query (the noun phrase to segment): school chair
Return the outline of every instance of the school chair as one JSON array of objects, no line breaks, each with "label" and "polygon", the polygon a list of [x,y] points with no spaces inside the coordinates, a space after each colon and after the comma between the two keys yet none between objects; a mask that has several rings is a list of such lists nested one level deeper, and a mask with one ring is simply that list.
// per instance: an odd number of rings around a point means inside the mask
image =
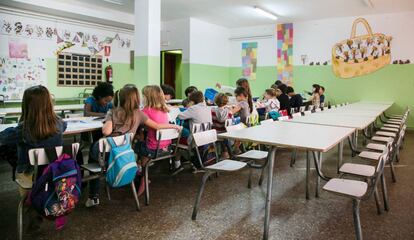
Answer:
[{"label": "school chair", "polygon": [[292,119],[298,118],[303,116],[302,115],[301,112],[297,112],[297,113],[292,114]]},{"label": "school chair", "polygon": [[[251,188],[251,182],[252,168],[257,169],[261,169],[261,173],[260,175],[258,184],[261,185],[263,181],[264,170],[267,165],[267,162],[268,152],[266,151],[257,150],[253,149],[254,150],[249,150],[244,152],[244,153],[236,155],[235,158],[242,161],[247,161],[249,165],[250,169],[248,183],[248,188]],[[239,124],[226,127],[226,131],[228,132],[237,131],[245,128],[247,127],[243,124],[241,123]],[[256,161],[263,161],[265,162],[261,164],[257,164]],[[242,142],[242,146],[244,150],[245,148]],[[269,119],[269,120],[273,122],[273,120]],[[265,124],[269,124],[270,122],[269,123],[265,123]]]},{"label": "school chair", "polygon": [[[98,163],[90,163],[81,165],[81,168],[89,172],[90,177],[83,180],[87,181],[96,178],[106,178],[106,171],[107,167],[106,160],[107,155],[111,150],[111,146],[107,139],[108,138],[101,138],[98,142],[99,154]],[[116,145],[124,144],[124,143],[128,137],[132,145],[134,134],[128,133],[129,134],[121,135],[116,137],[112,137]],[[140,206],[138,196],[136,190],[134,181],[132,181],[130,185],[131,187],[137,211],[140,211]],[[111,200],[110,189],[109,185],[107,185],[105,180],[105,184],[108,200]],[[137,158],[136,153],[135,155],[136,160]]]},{"label": "school chair", "polygon": [[260,125],[264,125],[269,124],[274,122],[274,120],[272,119],[267,119],[260,121]]},{"label": "school chair", "polygon": [[324,185],[323,190],[344,197],[351,198],[353,205],[353,211],[355,234],[357,240],[362,240],[363,237],[362,232],[359,213],[360,206],[360,202],[367,200],[374,194],[375,195],[376,190],[378,182],[379,181],[384,179],[383,172],[385,164],[385,160],[389,154],[386,150],[385,152],[381,154],[376,165],[375,170],[372,176],[368,182],[356,180],[347,179],[339,178],[332,178]]},{"label": "school chair", "polygon": [[[56,159],[48,159],[46,152],[44,148],[35,148],[37,149],[32,149],[28,151],[28,153],[30,164],[34,169],[33,174],[34,172],[33,181],[25,179],[26,180],[15,179],[15,183],[21,188],[25,190],[25,194],[21,198],[18,205],[17,216],[17,227],[18,239],[21,240],[23,237],[23,208],[25,203],[28,196],[29,191],[31,190],[35,183],[38,177],[39,170],[39,166],[49,165],[48,164]],[[61,146],[55,147],[56,155],[59,156],[63,153],[65,147],[71,148],[72,157],[75,158],[78,152],[79,148],[79,143],[74,143],[70,146],[64,146],[66,147]]]},{"label": "school chair", "polygon": [[301,106],[299,109],[300,114],[301,113],[305,111],[306,110],[306,106]]},{"label": "school chair", "polygon": [[280,116],[279,118],[278,116],[278,121],[284,121],[289,120],[289,116]]},{"label": "school chair", "polygon": [[144,167],[145,185],[145,193],[146,205],[149,205],[149,200],[150,196],[149,191],[149,169],[151,165],[152,167],[152,163],[163,160],[168,159],[173,162],[170,164],[174,164],[173,160],[174,161],[177,157],[177,151],[178,149],[177,144],[171,145],[174,148],[165,152],[160,152],[163,150],[159,148],[161,140],[162,141],[169,140],[171,141],[176,140],[177,143],[180,141],[181,133],[181,129],[179,132],[175,129],[164,129],[160,130],[157,130],[156,134],[157,146],[154,157],[152,155],[149,161],[148,161]]},{"label": "school chair", "polygon": [[306,112],[307,111],[313,111],[315,107],[314,105],[308,105]]},{"label": "school chair", "polygon": [[313,111],[308,110],[303,112],[303,116],[307,116],[313,113],[311,112]]},{"label": "school chair", "polygon": [[[193,133],[193,140],[197,157],[203,169],[205,170],[196,199],[193,210],[192,216],[192,220],[196,220],[197,214],[201,199],[207,179],[214,173],[226,173],[233,172],[241,170],[247,166],[247,163],[239,161],[231,160],[227,159],[219,161],[216,145],[217,139],[217,134],[216,130],[210,130],[202,132]],[[204,166],[201,157],[200,152],[198,148],[206,145],[212,145],[214,149],[216,159],[216,163],[208,166]]]}]

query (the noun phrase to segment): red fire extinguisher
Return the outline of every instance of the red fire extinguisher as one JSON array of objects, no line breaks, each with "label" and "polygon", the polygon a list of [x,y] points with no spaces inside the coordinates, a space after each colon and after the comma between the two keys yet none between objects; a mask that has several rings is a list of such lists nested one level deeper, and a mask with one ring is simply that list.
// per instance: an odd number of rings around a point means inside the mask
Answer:
[{"label": "red fire extinguisher", "polygon": [[[112,84],[113,82],[113,70],[111,66],[112,65],[107,65],[109,66],[106,66],[105,70],[106,80],[107,82]],[[108,58],[106,61],[108,62]]]}]

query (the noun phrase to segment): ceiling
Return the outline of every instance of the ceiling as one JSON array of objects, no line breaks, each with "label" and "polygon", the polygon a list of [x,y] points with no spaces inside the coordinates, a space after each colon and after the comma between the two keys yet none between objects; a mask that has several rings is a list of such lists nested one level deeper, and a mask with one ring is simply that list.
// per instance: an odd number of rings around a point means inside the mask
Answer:
[{"label": "ceiling", "polygon": [[[414,0],[161,0],[162,8],[161,13],[163,21],[193,17],[205,21],[230,28],[259,25],[274,23],[274,21],[270,20],[254,11],[253,6],[258,5],[274,13],[279,16],[278,22],[293,22],[339,17],[353,16],[406,11],[414,11]],[[130,16],[132,22],[128,24],[127,28],[133,29],[134,0],[54,0],[59,3],[71,4],[93,10],[99,10],[103,12],[111,10]],[[76,12],[72,12],[73,18],[83,20]],[[9,0],[2,3],[25,2],[21,0]],[[374,4],[371,9],[365,2],[370,1]],[[111,19],[114,23],[118,22],[124,24],[120,19]],[[121,5],[108,2],[109,1],[121,2]],[[40,9],[33,6],[33,10]]]}]

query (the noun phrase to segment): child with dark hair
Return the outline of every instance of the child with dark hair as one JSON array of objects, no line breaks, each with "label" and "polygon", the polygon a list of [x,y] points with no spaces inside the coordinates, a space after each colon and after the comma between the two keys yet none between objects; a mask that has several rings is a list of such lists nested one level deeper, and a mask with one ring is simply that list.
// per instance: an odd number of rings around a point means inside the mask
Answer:
[{"label": "child with dark hair", "polygon": [[186,99],[184,99],[182,104],[184,108],[190,107],[193,104],[189,98],[189,95],[194,92],[198,91],[197,87],[193,86],[190,86],[185,89],[185,93]]},{"label": "child with dark hair", "polygon": [[84,113],[85,116],[96,116],[103,117],[108,111],[108,110],[113,108],[112,100],[114,95],[114,92],[113,87],[111,84],[104,82],[100,82],[94,89],[91,97],[89,97],[85,100]]},{"label": "child with dark hair", "polygon": [[290,97],[289,101],[290,103],[290,107],[295,109],[298,110],[303,104],[303,100],[301,95],[300,94],[296,94],[293,88],[288,86],[286,94]]},{"label": "child with dark hair", "polygon": [[248,93],[246,89],[242,87],[238,87],[237,89],[236,87],[235,93],[236,99],[238,103],[233,109],[234,114],[235,113],[238,113],[241,121],[242,123],[246,124],[247,119],[250,115],[252,111],[252,103],[249,102],[248,99],[249,94]]},{"label": "child with dark hair", "polygon": [[174,88],[169,85],[165,84],[163,84],[162,83],[161,88],[164,94],[165,101],[168,101],[175,98],[175,92]]},{"label": "child with dark hair", "polygon": [[282,84],[278,86],[278,89],[280,89],[281,93],[277,98],[280,103],[280,110],[287,110],[289,114],[290,110],[290,107],[289,98],[286,94],[287,88],[288,87],[284,84]]},{"label": "child with dark hair", "polygon": [[319,90],[320,100],[320,104],[323,104],[325,99],[324,92],[325,92],[325,88],[322,86],[321,85]]},{"label": "child with dark hair", "polygon": [[211,112],[210,108],[207,106],[204,100],[204,96],[202,92],[200,91],[194,91],[189,95],[188,99],[192,104],[186,111],[182,112],[178,115],[178,118],[182,120],[189,120],[190,126],[190,130],[191,128],[193,123],[212,123],[212,119]]}]

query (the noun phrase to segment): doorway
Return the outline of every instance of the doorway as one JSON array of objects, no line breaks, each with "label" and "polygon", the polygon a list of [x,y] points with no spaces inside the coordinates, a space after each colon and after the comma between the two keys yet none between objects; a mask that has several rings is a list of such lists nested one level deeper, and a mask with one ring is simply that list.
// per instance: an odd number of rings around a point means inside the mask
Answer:
[{"label": "doorway", "polygon": [[182,50],[168,50],[166,51],[162,51],[161,54],[161,84],[165,84],[169,85],[175,89],[176,94],[175,98],[181,98],[182,87],[181,80],[181,68],[182,54]]}]

